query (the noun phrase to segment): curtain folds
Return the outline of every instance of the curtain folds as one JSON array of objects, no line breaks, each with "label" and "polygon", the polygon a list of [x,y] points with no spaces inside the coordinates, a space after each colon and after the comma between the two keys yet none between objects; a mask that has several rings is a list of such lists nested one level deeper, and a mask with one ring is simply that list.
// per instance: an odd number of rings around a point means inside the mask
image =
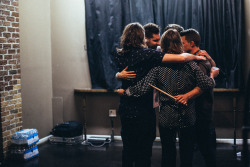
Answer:
[{"label": "curtain folds", "polygon": [[87,45],[87,49],[92,85],[93,89],[103,88],[106,89],[114,89],[120,87],[120,82],[115,79],[115,75],[117,71],[115,63],[113,60],[117,47],[119,47],[119,42],[123,29],[128,23],[135,22],[139,22],[143,25],[150,22],[158,24],[163,30],[166,25],[173,23],[179,24],[185,28],[193,28],[199,31],[202,39],[200,48],[206,50],[215,61],[217,65],[221,70],[220,74],[216,79],[216,87],[225,88],[240,88],[243,84],[242,77],[241,54],[242,25],[243,5],[242,0],[85,0]]}]

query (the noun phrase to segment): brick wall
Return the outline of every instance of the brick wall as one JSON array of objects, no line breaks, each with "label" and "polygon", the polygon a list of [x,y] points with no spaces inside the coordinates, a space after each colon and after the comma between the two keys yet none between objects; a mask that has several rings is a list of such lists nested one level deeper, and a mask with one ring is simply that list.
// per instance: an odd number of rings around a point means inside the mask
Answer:
[{"label": "brick wall", "polygon": [[1,116],[0,123],[1,130],[0,139],[0,161],[1,159],[2,155],[6,155],[12,134],[18,131],[22,128],[22,110],[21,87],[21,82],[20,57],[19,24],[19,15],[18,0],[0,0],[0,55],[0,97],[1,101],[0,105],[1,109],[0,116]]}]

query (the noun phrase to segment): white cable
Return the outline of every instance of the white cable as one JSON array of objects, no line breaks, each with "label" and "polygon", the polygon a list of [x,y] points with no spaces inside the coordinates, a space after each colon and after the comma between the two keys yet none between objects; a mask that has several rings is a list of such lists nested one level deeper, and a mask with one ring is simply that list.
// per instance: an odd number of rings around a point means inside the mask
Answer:
[{"label": "white cable", "polygon": [[111,142],[110,138],[108,141],[104,141],[102,144],[98,145],[96,145],[92,143],[87,141],[87,145],[88,144],[94,147],[101,147],[105,145],[106,144],[112,143]]}]

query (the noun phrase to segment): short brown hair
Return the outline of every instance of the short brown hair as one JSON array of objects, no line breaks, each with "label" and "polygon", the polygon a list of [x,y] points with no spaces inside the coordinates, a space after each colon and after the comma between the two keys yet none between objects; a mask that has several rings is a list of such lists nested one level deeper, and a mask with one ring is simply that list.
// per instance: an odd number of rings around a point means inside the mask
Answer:
[{"label": "short brown hair", "polygon": [[164,32],[170,29],[176,29],[179,33],[185,29],[180,25],[178,24],[169,24],[164,28]]},{"label": "short brown hair", "polygon": [[196,30],[191,28],[186,30],[185,30],[180,33],[181,36],[185,36],[185,39],[190,43],[192,41],[194,41],[194,43],[198,48],[200,45],[201,38],[199,32]]},{"label": "short brown hair", "polygon": [[145,34],[146,38],[152,38],[153,36],[153,34],[160,34],[160,27],[157,25],[153,23],[149,23],[143,26],[145,30]]}]

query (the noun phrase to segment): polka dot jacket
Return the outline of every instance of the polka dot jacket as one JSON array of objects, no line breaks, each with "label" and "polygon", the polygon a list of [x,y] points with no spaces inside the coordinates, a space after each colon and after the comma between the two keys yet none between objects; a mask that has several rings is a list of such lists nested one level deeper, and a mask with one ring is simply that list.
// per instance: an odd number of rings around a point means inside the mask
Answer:
[{"label": "polka dot jacket", "polygon": [[[133,87],[129,87],[126,91],[129,96],[139,97],[142,96],[148,92],[152,92],[153,88],[149,84],[154,85],[173,96],[184,94],[190,91],[197,86],[204,90],[210,89],[214,87],[215,83],[213,79],[207,76],[203,73],[198,65],[193,61],[187,63],[169,64],[163,64],[160,66],[152,68],[147,75],[134,86]],[[195,100],[190,100],[187,106],[180,104],[176,104],[174,100],[166,95],[160,92],[160,103],[159,124],[164,127],[182,128],[192,126],[194,125],[196,117],[195,114]]]},{"label": "polka dot jacket", "polygon": [[[122,53],[124,54],[117,55],[116,59],[118,67],[119,67],[118,71],[122,71],[127,65],[128,67],[127,71],[135,71],[136,75],[136,79],[126,80],[122,80],[122,88],[126,90],[129,86],[133,86],[144,77],[146,76],[150,69],[161,64],[164,54],[164,53],[148,48],[134,48],[128,52]],[[133,118],[147,114],[148,114],[154,111],[152,105],[152,96],[153,98],[152,92],[149,92],[139,97],[135,97],[121,96],[120,98],[119,113],[121,117]]]}]

